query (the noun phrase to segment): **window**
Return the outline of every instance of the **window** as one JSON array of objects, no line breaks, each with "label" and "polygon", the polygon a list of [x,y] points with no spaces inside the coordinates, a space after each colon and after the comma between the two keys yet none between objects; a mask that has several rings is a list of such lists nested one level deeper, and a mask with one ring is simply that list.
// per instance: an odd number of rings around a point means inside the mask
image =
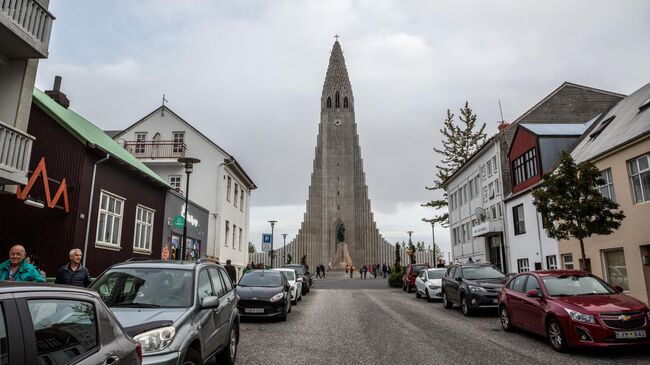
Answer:
[{"label": "window", "polygon": [[517,158],[512,162],[512,166],[514,183],[516,185],[526,181],[531,178],[537,175],[536,149],[533,148]]},{"label": "window", "polygon": [[221,278],[219,273],[216,268],[208,268],[210,275],[212,283],[216,296],[220,297],[226,294],[226,289],[224,283]]},{"label": "window", "polygon": [[116,196],[103,191],[100,192],[100,202],[96,238],[96,242],[104,245],[119,246],[120,244],[121,228],[124,200],[125,200]]},{"label": "window", "polygon": [[209,296],[214,296],[213,288],[212,288],[210,279],[207,271],[208,270],[204,269],[200,271],[197,289],[198,294],[199,298],[199,304],[205,298]]},{"label": "window", "polygon": [[226,193],[227,193],[226,197],[227,201],[231,201],[230,196],[231,191],[232,179],[230,176],[227,176],[227,186]]},{"label": "window", "polygon": [[233,224],[232,239],[232,246],[234,250],[236,248],[236,244],[237,240],[236,241],[237,226]]},{"label": "window", "polygon": [[346,96],[344,99],[343,106],[344,108],[348,108],[349,104],[348,106],[348,99]]},{"label": "window", "polygon": [[494,184],[493,182],[490,182],[488,186],[489,199],[491,200],[492,199],[495,197],[495,193]]},{"label": "window", "polygon": [[562,255],[563,268],[566,269],[574,269],[574,265],[573,261],[572,254],[566,254]]},{"label": "window", "polygon": [[487,173],[488,176],[491,176],[492,174],[492,160],[489,160],[486,165]]},{"label": "window", "polygon": [[600,183],[597,187],[600,191],[601,195],[615,202],[616,200],[615,196],[612,176],[611,169],[609,168],[600,172]]},{"label": "window", "polygon": [[492,220],[496,220],[497,218],[497,212],[496,205],[492,205],[490,208],[491,218]]},{"label": "window", "polygon": [[225,238],[224,245],[227,246],[228,246],[228,240],[230,232],[230,223],[227,219],[225,222]]},{"label": "window", "polygon": [[638,203],[650,201],[650,155],[645,155],[629,161],[630,177],[632,181],[635,202]]},{"label": "window", "polygon": [[502,208],[501,203],[497,203],[497,208],[498,218],[502,218],[503,216]]},{"label": "window", "polygon": [[522,259],[518,259],[517,261],[518,271],[519,273],[523,272],[527,272],[530,271],[529,264],[529,260],[526,258]]},{"label": "window", "polygon": [[234,206],[237,207],[238,202],[239,198],[239,188],[238,184],[235,183],[234,193],[234,197],[233,202],[234,202]]},{"label": "window", "polygon": [[134,251],[144,251],[151,252],[151,248],[153,227],[153,223],[154,211],[143,206],[138,205],[136,208],[136,213],[134,237],[134,243],[133,245]]},{"label": "window", "polygon": [[[224,269],[220,268],[218,270],[224,284],[226,293],[232,291],[233,287],[232,283],[229,276],[225,271]],[[237,267],[238,277],[241,277],[241,268]]]},{"label": "window", "polygon": [[335,108],[340,108],[340,95],[338,91],[335,94]]},{"label": "window", "polygon": [[492,160],[492,164],[493,170],[496,175],[497,171],[498,173],[497,160],[496,156],[493,156]]},{"label": "window", "polygon": [[624,252],[623,248],[619,249],[602,251],[606,278],[610,285],[616,285],[621,286],[624,290],[629,290],[629,284]]},{"label": "window", "polygon": [[242,251],[242,243],[243,229],[241,228],[239,228],[239,235],[238,246],[240,251]]},{"label": "window", "polygon": [[27,300],[28,307],[33,324],[35,337],[38,351],[39,363],[48,364],[63,364],[72,363],[98,348],[98,329],[95,308],[92,303],[76,300],[54,299],[39,299],[37,300]]},{"label": "window", "polygon": [[242,211],[243,213],[244,207],[244,191],[242,188],[240,191],[240,211]]},{"label": "window", "polygon": [[523,234],[526,232],[525,227],[525,222],[524,215],[523,204],[520,204],[520,205],[513,207],[513,217],[514,231],[515,235],[518,235]]},{"label": "window", "polygon": [[525,288],[524,292],[526,293],[532,290],[539,290],[541,289],[540,285],[538,281],[535,277],[531,275],[526,275],[528,276],[528,280],[526,282]]},{"label": "window", "polygon": [[511,283],[511,289],[516,291],[523,292],[526,279],[529,275],[523,275],[516,277]]},{"label": "window", "polygon": [[481,178],[484,179],[487,177],[486,173],[486,169],[485,165],[481,165],[480,170]]},{"label": "window", "polygon": [[135,133],[136,141],[134,152],[137,154],[143,154],[145,151],[145,144],[147,133],[145,132],[137,132]]},{"label": "window", "polygon": [[1,303],[0,305],[0,365],[9,365],[10,356],[8,344],[7,327],[5,321],[5,314]]},{"label": "window", "polygon": [[184,143],[184,132],[180,131],[182,132],[174,132],[172,133],[173,137],[173,152],[175,153],[179,153],[184,152],[185,148]]},{"label": "window", "polygon": [[500,183],[499,179],[496,179],[494,183],[494,184],[496,191],[497,194],[500,194]]},{"label": "window", "polygon": [[169,178],[169,183],[172,188],[177,191],[180,192],[181,188],[181,175],[170,175]]},{"label": "window", "polygon": [[557,259],[555,255],[551,255],[546,257],[547,269],[552,270],[554,270],[558,268],[557,265]]}]

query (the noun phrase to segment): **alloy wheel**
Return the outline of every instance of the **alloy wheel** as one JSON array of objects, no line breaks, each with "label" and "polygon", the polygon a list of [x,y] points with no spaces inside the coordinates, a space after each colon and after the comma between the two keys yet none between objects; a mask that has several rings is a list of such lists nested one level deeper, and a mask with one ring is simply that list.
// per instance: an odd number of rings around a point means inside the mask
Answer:
[{"label": "alloy wheel", "polygon": [[231,328],[230,338],[230,342],[229,347],[230,345],[230,356],[233,363],[234,363],[236,357],[237,345],[237,336],[235,328]]},{"label": "alloy wheel", "polygon": [[510,321],[508,311],[504,304],[502,306],[499,312],[500,316],[500,321],[502,326],[505,331],[512,331],[512,325]]},{"label": "alloy wheel", "polygon": [[565,341],[560,324],[554,319],[549,322],[548,328],[548,337],[550,341],[552,346],[556,351],[561,352],[567,347]]},{"label": "alloy wheel", "polygon": [[469,306],[469,304],[466,297],[462,295],[461,300],[461,307],[462,311],[465,316],[470,316],[471,314],[471,310]]}]

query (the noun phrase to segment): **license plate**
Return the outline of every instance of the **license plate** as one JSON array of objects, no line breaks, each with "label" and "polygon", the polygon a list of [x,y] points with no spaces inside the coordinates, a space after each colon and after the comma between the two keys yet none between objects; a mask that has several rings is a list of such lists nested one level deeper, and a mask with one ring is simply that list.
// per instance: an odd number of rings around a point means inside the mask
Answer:
[{"label": "license plate", "polygon": [[638,331],[619,331],[615,332],[615,335],[617,339],[631,339],[646,338],[646,334],[645,330],[640,330]]},{"label": "license plate", "polygon": [[245,313],[264,313],[264,308],[245,308]]}]

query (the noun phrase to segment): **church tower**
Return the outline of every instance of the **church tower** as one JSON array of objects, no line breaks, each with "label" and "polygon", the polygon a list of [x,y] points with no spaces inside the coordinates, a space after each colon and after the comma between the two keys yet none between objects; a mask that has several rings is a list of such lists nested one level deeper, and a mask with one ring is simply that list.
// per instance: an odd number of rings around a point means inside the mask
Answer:
[{"label": "church tower", "polygon": [[346,264],[359,268],[366,264],[384,262],[390,250],[389,246],[379,234],[371,211],[360,148],[354,109],[354,98],[341,46],[337,39],[334,44],[330,56],[321,98],[321,114],[308,198],[304,218],[297,236],[286,248],[286,252],[291,254],[293,262],[300,262],[300,258],[306,255],[306,263],[312,268],[319,264],[330,265],[334,270],[344,268]]}]

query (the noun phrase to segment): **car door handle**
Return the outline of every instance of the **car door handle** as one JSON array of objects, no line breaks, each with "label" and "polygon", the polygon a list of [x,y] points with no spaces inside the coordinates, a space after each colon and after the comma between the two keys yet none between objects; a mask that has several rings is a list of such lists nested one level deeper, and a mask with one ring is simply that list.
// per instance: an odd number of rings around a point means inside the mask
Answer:
[{"label": "car door handle", "polygon": [[115,355],[111,355],[113,356],[109,356],[104,362],[105,365],[108,365],[116,363],[119,359],[119,357]]}]

